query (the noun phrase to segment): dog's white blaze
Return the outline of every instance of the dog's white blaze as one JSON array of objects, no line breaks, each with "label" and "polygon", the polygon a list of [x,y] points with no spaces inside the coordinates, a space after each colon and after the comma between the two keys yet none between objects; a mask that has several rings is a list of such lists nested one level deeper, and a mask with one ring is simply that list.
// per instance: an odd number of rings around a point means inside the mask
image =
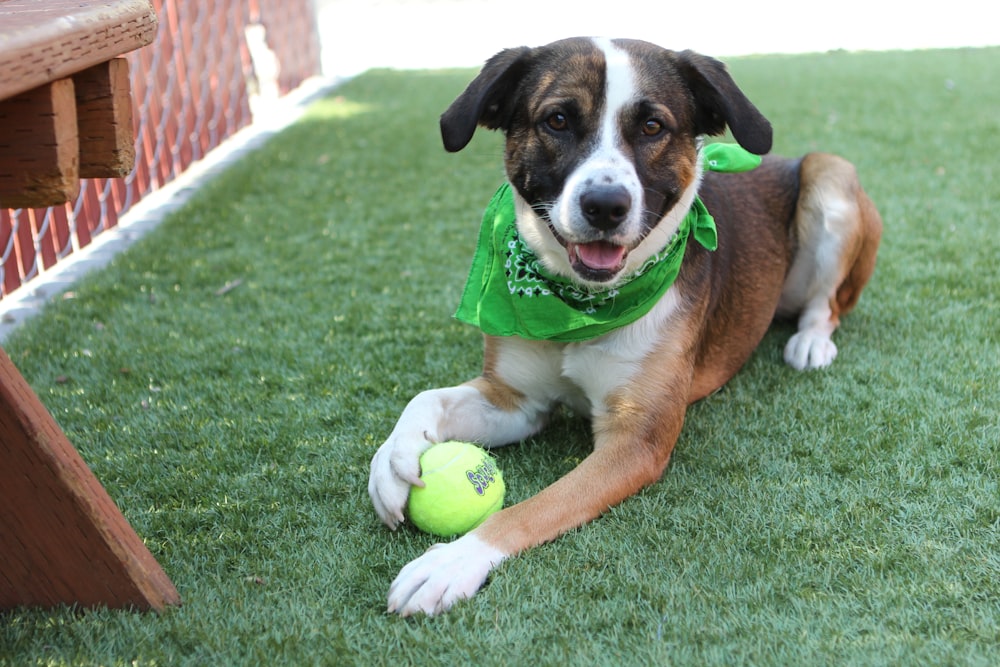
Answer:
[{"label": "dog's white blaze", "polygon": [[619,147],[621,142],[618,119],[622,109],[636,98],[636,91],[633,69],[627,53],[615,47],[610,40],[600,39],[594,41],[604,54],[606,65],[605,109],[603,118],[600,145],[597,157],[604,154],[610,157],[613,162],[631,162],[626,160]]},{"label": "dog's white blaze", "polygon": [[573,240],[591,238],[593,233],[580,208],[580,194],[594,183],[617,184],[626,188],[632,199],[632,207],[626,220],[608,240],[631,246],[640,232],[643,207],[643,189],[633,164],[623,151],[619,118],[623,109],[636,98],[634,71],[627,52],[614,46],[610,40],[594,39],[595,44],[604,54],[606,66],[606,85],[604,93],[604,111],[594,149],[571,174],[552,210],[552,222],[564,237]]}]

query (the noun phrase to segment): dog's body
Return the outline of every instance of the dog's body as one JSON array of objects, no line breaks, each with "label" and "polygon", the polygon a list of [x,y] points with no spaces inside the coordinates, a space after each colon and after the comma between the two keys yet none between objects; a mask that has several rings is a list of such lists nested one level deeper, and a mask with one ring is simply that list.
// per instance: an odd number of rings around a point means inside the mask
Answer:
[{"label": "dog's body", "polygon": [[849,163],[832,155],[812,154],[796,160],[766,157],[758,168],[740,173],[705,172],[700,164],[701,136],[722,133],[728,124],[736,140],[751,153],[766,154],[771,146],[771,126],[736,86],[720,62],[688,52],[674,53],[643,42],[578,38],[534,49],[511,49],[496,55],[441,118],[445,148],[457,152],[469,142],[477,125],[503,130],[507,138],[505,162],[513,192],[518,234],[548,272],[589,290],[618,286],[669,243],[698,195],[716,221],[718,248],[713,251],[689,241],[677,279],[643,316],[595,338],[568,343],[487,334],[482,376],[456,387],[425,391],[412,400],[372,462],[369,490],[379,517],[393,529],[401,522],[410,487],[419,483],[419,455],[436,442],[457,438],[495,446],[521,441],[540,430],[554,407],[562,403],[593,419],[594,451],[574,470],[532,498],[497,513],[472,532],[451,543],[435,546],[403,569],[390,589],[389,611],[436,613],[477,592],[491,569],[509,557],[593,519],[662,475],[681,429],[687,405],[717,390],[745,363],[776,316],[798,317],[798,330],[785,349],[786,362],[799,369],[826,367],[837,353],[830,337],[873,272],[882,223]]}]

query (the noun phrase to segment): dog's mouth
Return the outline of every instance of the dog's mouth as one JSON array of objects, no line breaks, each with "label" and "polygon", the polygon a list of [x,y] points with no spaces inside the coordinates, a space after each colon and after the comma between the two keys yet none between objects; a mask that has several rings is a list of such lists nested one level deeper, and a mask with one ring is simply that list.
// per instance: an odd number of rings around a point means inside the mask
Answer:
[{"label": "dog's mouth", "polygon": [[565,244],[571,266],[578,273],[593,280],[609,280],[622,270],[628,253],[625,247],[605,241],[596,241],[585,243],[573,243]]},{"label": "dog's mouth", "polygon": [[612,280],[623,270],[629,250],[624,246],[603,240],[592,241],[583,243],[571,242],[562,237],[550,223],[549,228],[554,237],[566,250],[570,267],[581,277],[587,280],[597,282],[606,282]]}]

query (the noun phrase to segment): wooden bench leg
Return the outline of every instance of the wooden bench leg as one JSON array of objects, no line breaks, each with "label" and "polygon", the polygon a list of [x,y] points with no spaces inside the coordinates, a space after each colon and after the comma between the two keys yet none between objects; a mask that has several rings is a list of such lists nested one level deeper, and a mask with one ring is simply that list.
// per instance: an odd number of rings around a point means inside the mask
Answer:
[{"label": "wooden bench leg", "polygon": [[78,122],[80,165],[80,178],[116,178],[126,176],[133,168],[135,155],[128,61],[124,58],[116,58],[89,68],[73,76]]},{"label": "wooden bench leg", "polygon": [[180,604],[180,596],[169,579],[3,350],[0,350],[0,607],[72,605],[161,610],[167,606]]},{"label": "wooden bench leg", "polygon": [[0,207],[9,208],[45,207],[66,202],[75,198],[79,191],[79,148],[75,99],[73,81],[67,78],[55,81],[0,102]]}]

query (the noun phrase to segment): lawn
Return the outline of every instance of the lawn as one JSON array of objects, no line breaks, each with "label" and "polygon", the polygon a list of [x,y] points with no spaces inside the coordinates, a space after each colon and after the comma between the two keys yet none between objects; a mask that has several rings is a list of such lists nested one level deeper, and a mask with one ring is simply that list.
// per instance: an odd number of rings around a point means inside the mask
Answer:
[{"label": "lawn", "polygon": [[[841,355],[829,370],[800,375],[780,361],[790,327],[777,325],[744,369],[725,389],[694,406],[664,479],[582,529],[503,564],[478,596],[439,618],[402,619],[384,613],[387,587],[399,568],[435,541],[407,527],[394,534],[378,522],[366,494],[368,462],[408,399],[422,389],[456,383],[477,374],[481,344],[477,332],[451,319],[468,268],[481,211],[502,177],[500,137],[482,132],[464,152],[448,156],[439,145],[437,118],[474,71],[368,72],[313,105],[306,117],[204,187],[157,230],[14,334],[4,347],[179,589],[185,603],[160,615],[108,610],[17,610],[0,614],[0,665],[808,665],[993,665],[1000,662],[1000,172],[1000,49],[747,57],[729,61],[733,74],[776,127],[775,152],[834,151],[854,161],[886,224],[877,275],[836,337]],[[589,450],[588,426],[567,413],[539,437],[497,452],[512,503],[531,495],[571,469]]]}]

